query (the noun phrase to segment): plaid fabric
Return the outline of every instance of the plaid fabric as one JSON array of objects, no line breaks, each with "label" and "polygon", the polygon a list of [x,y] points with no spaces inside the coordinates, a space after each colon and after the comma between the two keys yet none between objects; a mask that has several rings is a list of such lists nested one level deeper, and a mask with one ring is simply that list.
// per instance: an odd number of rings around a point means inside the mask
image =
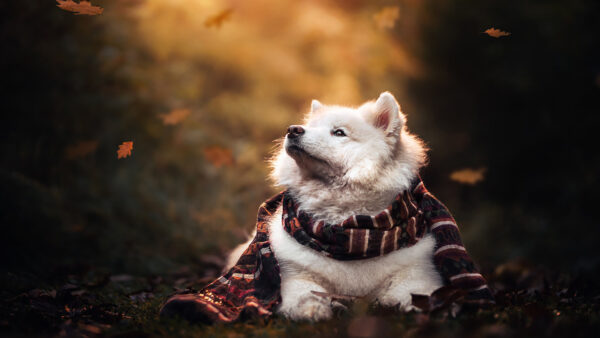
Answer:
[{"label": "plaid fabric", "polygon": [[458,227],[449,210],[425,188],[423,182],[419,179],[412,190],[420,209],[423,213],[423,217],[426,228],[435,237],[436,241],[434,256],[434,264],[442,277],[445,285],[467,293],[464,302],[486,304],[494,303],[494,298],[484,278],[478,271],[462,243]]},{"label": "plaid fabric", "polygon": [[216,322],[227,323],[245,319],[249,317],[269,317],[280,302],[280,279],[278,263],[270,247],[267,221],[281,204],[283,213],[283,227],[298,242],[337,260],[351,260],[377,257],[416,244],[426,233],[432,233],[436,240],[434,263],[443,279],[445,287],[459,290],[466,295],[464,301],[477,304],[493,302],[493,297],[483,277],[477,270],[462,243],[457,225],[447,208],[427,191],[419,177],[409,190],[398,195],[390,206],[375,216],[355,215],[338,224],[331,224],[315,219],[301,211],[288,192],[284,191],[264,202],[259,209],[257,220],[257,234],[233,268],[196,294],[175,295],[168,300],[161,310],[161,315],[167,316],[178,315],[191,321],[212,323]]},{"label": "plaid fabric", "polygon": [[264,317],[270,316],[274,307],[280,302],[280,281],[279,266],[270,247],[268,232],[268,221],[270,217],[277,209],[281,202],[281,193],[269,199],[260,205],[257,217],[256,236],[234,266],[225,274],[208,285],[198,293],[190,294],[182,294],[173,296],[162,306],[161,315],[166,317],[179,316],[192,322],[217,323],[228,323],[249,318]]},{"label": "plaid fabric", "polygon": [[283,193],[283,223],[285,230],[300,243],[321,252],[327,256],[339,260],[352,260],[370,258],[383,255],[398,249],[413,245],[426,234],[427,228],[423,218],[423,213],[418,207],[417,202],[412,194],[406,191],[395,198],[391,205],[375,216],[355,215],[338,224],[330,224],[320,220],[314,220],[310,215],[298,210],[298,206],[287,191]]}]

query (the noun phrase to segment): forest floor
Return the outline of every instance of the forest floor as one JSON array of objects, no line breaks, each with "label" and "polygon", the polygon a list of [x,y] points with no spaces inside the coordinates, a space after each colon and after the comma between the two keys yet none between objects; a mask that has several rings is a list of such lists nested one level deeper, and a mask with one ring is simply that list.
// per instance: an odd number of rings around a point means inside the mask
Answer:
[{"label": "forest floor", "polygon": [[177,272],[162,276],[115,275],[88,267],[70,268],[66,271],[56,271],[52,280],[38,280],[34,275],[7,273],[2,277],[2,300],[0,304],[0,334],[16,336],[109,336],[132,337],[159,336],[258,336],[262,337],[279,336],[305,337],[310,336],[386,337],[391,336],[431,336],[490,337],[523,336],[585,337],[594,336],[600,328],[600,294],[588,278],[555,274],[518,262],[503,264],[487,275],[495,293],[497,305],[488,309],[461,311],[459,306],[450,306],[429,314],[417,313],[400,314],[388,309],[374,308],[359,300],[349,305],[348,311],[337,315],[334,319],[316,324],[291,322],[282,318],[277,318],[264,322],[255,321],[231,325],[199,326],[182,321],[159,319],[158,312],[165,299],[173,293],[197,290],[212,280],[219,272],[219,263],[216,259],[195,267],[183,267]]}]

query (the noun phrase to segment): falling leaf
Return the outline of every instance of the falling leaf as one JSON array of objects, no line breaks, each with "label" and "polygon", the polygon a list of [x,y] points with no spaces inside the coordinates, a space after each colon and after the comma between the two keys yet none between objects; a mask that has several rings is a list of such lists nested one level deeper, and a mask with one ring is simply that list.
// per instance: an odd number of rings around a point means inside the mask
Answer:
[{"label": "falling leaf", "polygon": [[82,157],[89,154],[94,152],[98,146],[98,141],[93,140],[89,141],[81,141],[73,145],[68,146],[65,150],[65,157],[69,159],[73,159],[78,157]]},{"label": "falling leaf", "polygon": [[191,111],[188,109],[175,109],[169,112],[170,113],[160,115],[165,125],[173,125],[177,124],[183,120],[189,115]]},{"label": "falling leaf", "polygon": [[126,141],[119,145],[119,149],[117,151],[118,155],[118,159],[124,158],[131,155],[131,152],[133,148],[133,141]]},{"label": "falling leaf", "polygon": [[103,12],[103,8],[98,6],[94,6],[88,1],[83,0],[77,3],[72,0],[56,0],[58,4],[57,3],[57,7],[67,11],[73,12],[77,15],[98,15]]},{"label": "falling leaf", "polygon": [[487,168],[483,168],[475,169],[467,168],[455,171],[450,174],[450,179],[460,183],[473,185],[480,181],[484,180],[484,174]]},{"label": "falling leaf", "polygon": [[206,159],[210,162],[216,167],[218,168],[222,166],[229,166],[233,165],[233,158],[232,153],[230,149],[222,148],[218,146],[212,146],[204,149],[204,155]]},{"label": "falling leaf", "polygon": [[229,20],[234,10],[230,9],[226,9],[215,15],[207,18],[204,23],[205,27],[213,27],[219,28],[225,21]]},{"label": "falling leaf", "polygon": [[504,36],[508,36],[512,34],[509,32],[504,31],[492,27],[484,31],[484,33],[492,37],[497,38]]},{"label": "falling leaf", "polygon": [[372,16],[379,29],[390,29],[394,27],[395,23],[399,16],[399,9],[396,5],[392,7],[386,7],[377,13]]}]

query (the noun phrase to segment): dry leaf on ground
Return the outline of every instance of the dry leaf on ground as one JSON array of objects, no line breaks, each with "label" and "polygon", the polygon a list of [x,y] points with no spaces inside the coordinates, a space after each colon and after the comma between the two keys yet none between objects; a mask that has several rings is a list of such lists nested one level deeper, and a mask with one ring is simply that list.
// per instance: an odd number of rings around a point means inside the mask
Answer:
[{"label": "dry leaf on ground", "polygon": [[179,123],[187,117],[191,112],[189,109],[175,109],[169,112],[170,113],[160,115],[161,119],[162,119],[164,124],[167,125],[174,125]]},{"label": "dry leaf on ground", "polygon": [[399,9],[398,6],[386,7],[377,13],[372,16],[379,29],[390,29],[394,27],[395,23],[399,16]]},{"label": "dry leaf on ground", "polygon": [[330,293],[311,290],[311,293],[320,297],[325,298],[330,298],[334,300],[340,300],[353,301],[359,298],[359,297],[347,295],[338,294],[334,294]]},{"label": "dry leaf on ground", "polygon": [[492,37],[497,38],[511,35],[511,33],[509,32],[504,31],[492,27],[484,31],[484,33]]},{"label": "dry leaf on ground", "polygon": [[484,175],[486,168],[473,169],[469,168],[459,170],[455,171],[450,174],[450,179],[460,183],[473,185],[480,181],[484,180]]},{"label": "dry leaf on ground", "polygon": [[72,0],[57,0],[57,7],[67,11],[73,12],[77,15],[97,15],[102,14],[103,8],[98,6],[94,6],[88,1],[83,0],[77,3]]},{"label": "dry leaf on ground", "polygon": [[119,145],[119,149],[117,150],[118,158],[119,159],[131,156],[131,152],[133,148],[133,141],[126,141]]},{"label": "dry leaf on ground", "polygon": [[204,23],[205,27],[214,27],[219,28],[225,21],[229,20],[234,10],[230,9],[226,9],[213,16],[208,17],[205,21]]}]

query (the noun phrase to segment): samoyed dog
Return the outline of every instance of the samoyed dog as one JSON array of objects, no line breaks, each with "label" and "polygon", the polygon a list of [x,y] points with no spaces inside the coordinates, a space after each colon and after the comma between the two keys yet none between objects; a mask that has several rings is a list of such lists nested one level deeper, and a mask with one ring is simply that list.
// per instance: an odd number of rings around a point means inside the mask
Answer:
[{"label": "samoyed dog", "polygon": [[[328,105],[313,100],[303,125],[293,125],[288,128],[286,136],[272,163],[272,177],[277,185],[285,187],[298,203],[300,209],[318,219],[333,224],[341,222],[355,214],[374,215],[386,208],[399,193],[408,189],[426,160],[426,150],[422,142],[408,131],[405,117],[392,94],[384,91],[376,101],[367,102],[357,108]],[[337,260],[323,255],[307,246],[298,243],[282,226],[281,205],[269,222],[271,246],[280,266],[281,276],[281,303],[276,311],[293,320],[323,320],[333,316],[331,301],[311,291],[368,298],[379,305],[396,307],[404,311],[412,310],[411,294],[429,295],[444,284],[433,263],[435,239],[429,234],[412,246],[400,249],[379,257],[357,260]],[[232,266],[249,243],[238,246],[230,256],[228,266]]]}]

